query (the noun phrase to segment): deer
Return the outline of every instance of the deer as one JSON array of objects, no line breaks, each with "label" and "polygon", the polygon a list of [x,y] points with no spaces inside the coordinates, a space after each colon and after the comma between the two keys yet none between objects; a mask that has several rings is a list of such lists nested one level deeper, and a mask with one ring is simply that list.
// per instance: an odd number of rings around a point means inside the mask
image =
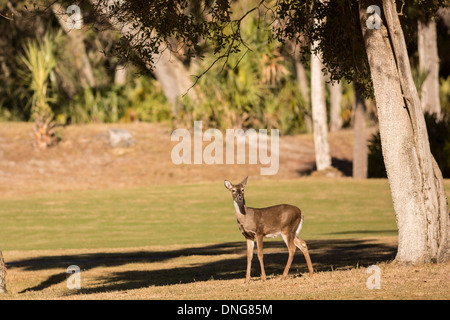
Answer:
[{"label": "deer", "polygon": [[313,269],[306,242],[297,237],[302,227],[304,219],[303,214],[299,208],[295,206],[287,204],[282,204],[264,208],[254,208],[246,206],[244,196],[244,189],[246,186],[248,177],[247,177],[238,184],[234,185],[228,180],[223,181],[225,186],[231,193],[233,200],[236,218],[240,231],[247,241],[247,265],[245,283],[250,282],[251,264],[253,255],[254,243],[257,242],[257,254],[261,269],[261,280],[265,281],[266,277],[263,260],[263,238],[267,238],[282,237],[288,249],[289,255],[281,280],[285,280],[289,272],[296,249],[299,248],[305,257],[310,276],[313,276]]}]

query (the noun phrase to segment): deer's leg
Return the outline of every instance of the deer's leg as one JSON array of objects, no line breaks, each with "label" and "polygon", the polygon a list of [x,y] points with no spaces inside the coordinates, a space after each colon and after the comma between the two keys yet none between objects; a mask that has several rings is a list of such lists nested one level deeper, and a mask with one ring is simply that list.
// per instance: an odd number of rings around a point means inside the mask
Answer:
[{"label": "deer's leg", "polygon": [[310,276],[314,275],[313,274],[313,269],[307,246],[305,242],[299,238],[297,236],[294,240],[295,245],[301,250],[305,258],[308,268]]},{"label": "deer's leg", "polygon": [[250,279],[251,269],[251,265],[253,254],[254,245],[254,241],[252,240],[247,239],[247,267],[245,283],[248,283]]},{"label": "deer's leg", "polygon": [[287,237],[283,235],[283,238],[287,246],[289,253],[289,255],[287,263],[282,276],[282,280],[286,279],[287,276],[291,265],[292,263],[296,248],[296,245],[295,245],[292,237]]},{"label": "deer's leg", "polygon": [[263,258],[263,236],[257,236],[257,250],[258,258],[260,263],[261,269],[261,278],[264,282],[266,280],[266,276],[264,267]]}]

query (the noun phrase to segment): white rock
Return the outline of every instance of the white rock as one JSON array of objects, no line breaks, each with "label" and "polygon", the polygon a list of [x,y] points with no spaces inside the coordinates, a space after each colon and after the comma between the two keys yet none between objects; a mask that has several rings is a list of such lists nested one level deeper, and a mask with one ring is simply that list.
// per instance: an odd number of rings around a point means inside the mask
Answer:
[{"label": "white rock", "polygon": [[125,129],[110,129],[108,130],[109,138],[109,145],[112,147],[118,147],[125,148],[133,146],[136,142],[135,140],[129,131]]}]

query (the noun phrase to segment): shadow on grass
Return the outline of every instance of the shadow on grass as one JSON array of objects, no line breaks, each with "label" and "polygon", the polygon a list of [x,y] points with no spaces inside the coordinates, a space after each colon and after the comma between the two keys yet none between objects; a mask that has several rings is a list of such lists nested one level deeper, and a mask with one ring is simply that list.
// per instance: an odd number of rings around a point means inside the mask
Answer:
[{"label": "shadow on grass", "polygon": [[352,235],[359,234],[363,234],[367,235],[368,234],[379,235],[384,234],[382,235],[394,236],[398,234],[398,230],[394,229],[389,229],[391,230],[358,230],[346,231],[338,232],[326,233],[322,233],[322,235],[345,235],[354,234]]},{"label": "shadow on grass", "polygon": [[[70,294],[84,293],[85,294],[120,290],[128,290],[148,287],[211,280],[243,279],[245,275],[246,261],[246,243],[242,242],[225,243],[167,251],[140,251],[119,253],[92,253],[75,255],[49,256],[13,261],[7,264],[8,269],[20,268],[26,271],[32,271],[58,269],[65,269],[70,265],[78,265],[82,271],[100,267],[112,267],[135,263],[159,263],[174,258],[197,256],[210,256],[225,255],[224,259],[212,262],[188,264],[178,267],[155,270],[135,270],[106,273],[104,277],[97,279],[100,285],[70,292]],[[382,243],[368,239],[339,239],[335,240],[312,240],[307,242],[315,271],[326,271],[359,266],[366,266],[380,262],[392,260],[395,256],[396,250],[395,244]],[[269,241],[264,243],[265,256],[264,261],[267,275],[281,276],[287,260],[288,254],[283,241]],[[66,280],[67,273],[58,273],[49,277],[38,285],[24,290],[20,293],[43,290],[55,284],[60,283]],[[308,273],[305,260],[301,252],[297,250],[289,274]],[[256,277],[260,275],[259,263],[255,253],[252,265],[252,275]],[[238,258],[232,257],[226,258],[227,254],[239,254]]]},{"label": "shadow on grass", "polygon": [[[334,157],[332,157],[332,166],[340,171],[341,171],[344,176],[351,177],[353,173],[352,171],[353,169],[353,162],[346,159],[342,159]],[[316,166],[315,162],[308,162],[310,163],[305,163],[302,168],[297,170],[297,174],[300,176],[307,176],[311,175],[312,172],[316,171]]]}]

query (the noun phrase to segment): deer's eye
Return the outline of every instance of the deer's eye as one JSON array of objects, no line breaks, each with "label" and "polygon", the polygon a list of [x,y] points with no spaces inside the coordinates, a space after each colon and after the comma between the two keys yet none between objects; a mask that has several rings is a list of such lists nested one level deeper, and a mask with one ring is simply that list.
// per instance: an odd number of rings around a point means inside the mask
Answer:
[{"label": "deer's eye", "polygon": [[235,193],[236,193],[236,189],[232,189],[232,192]]},{"label": "deer's eye", "polygon": [[242,194],[244,191],[244,189],[241,189]]}]

